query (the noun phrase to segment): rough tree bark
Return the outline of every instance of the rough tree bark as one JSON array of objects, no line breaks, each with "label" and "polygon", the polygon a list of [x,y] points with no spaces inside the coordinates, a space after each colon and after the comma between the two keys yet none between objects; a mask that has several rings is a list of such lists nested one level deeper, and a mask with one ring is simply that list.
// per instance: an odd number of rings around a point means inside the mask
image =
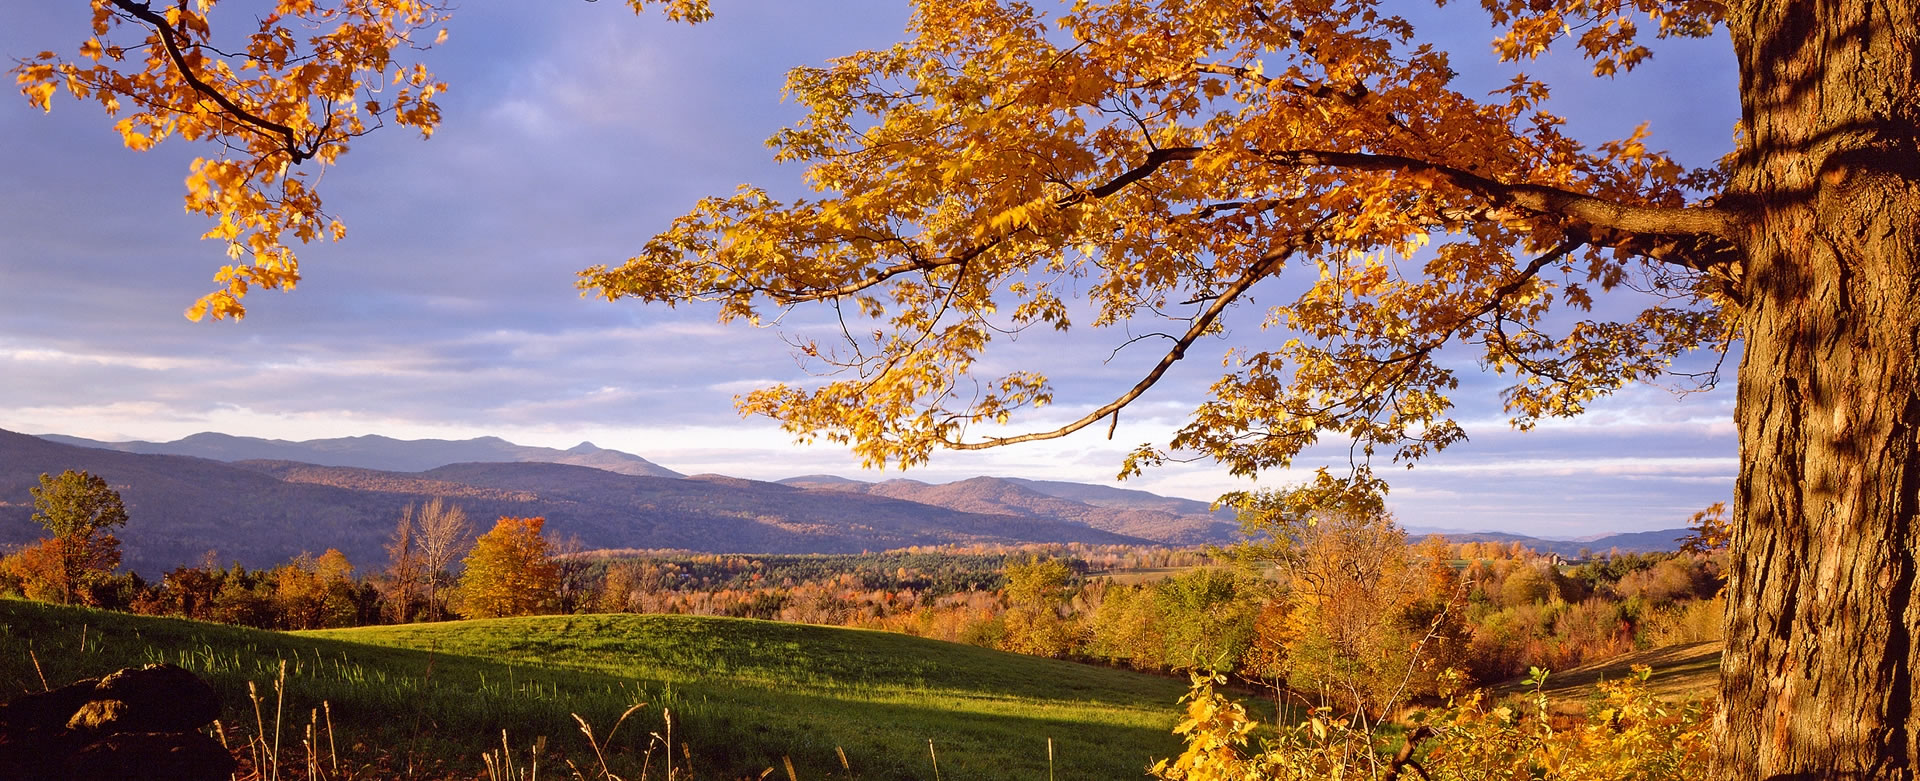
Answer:
[{"label": "rough tree bark", "polygon": [[1920,730],[1914,685],[1920,605],[1914,598],[1920,531],[1915,525],[1920,483],[1920,164],[1920,3],[1915,0],[1759,0],[1729,6],[1729,25],[1740,68],[1745,132],[1730,194],[1749,215],[1744,241],[1745,349],[1736,416],[1741,447],[1718,739],[1721,752],[1712,776],[1725,779],[1913,779],[1920,770]]}]

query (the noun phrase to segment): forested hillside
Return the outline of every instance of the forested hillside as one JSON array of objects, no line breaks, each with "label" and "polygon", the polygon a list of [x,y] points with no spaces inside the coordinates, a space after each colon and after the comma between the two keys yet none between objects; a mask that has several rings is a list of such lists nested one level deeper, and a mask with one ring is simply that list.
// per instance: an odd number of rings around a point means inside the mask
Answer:
[{"label": "forested hillside", "polygon": [[253,568],[274,565],[302,553],[337,548],[354,561],[384,560],[383,546],[405,507],[440,495],[454,498],[472,517],[543,516],[556,539],[577,538],[584,548],[675,548],[710,552],[843,553],[945,543],[1071,542],[1137,544],[1147,541],[1062,520],[964,512],[883,497],[806,489],[753,481],[637,477],[577,466],[533,463],[463,464],[413,474],[276,462],[233,464],[185,456],[146,455],[64,445],[16,433],[0,432],[0,544],[26,543],[39,537],[42,529],[29,521],[28,489],[40,474],[80,468],[104,477],[125,497],[131,521],[121,534],[128,568],[154,575],[175,565],[199,563],[212,550],[219,562],[237,561]]}]

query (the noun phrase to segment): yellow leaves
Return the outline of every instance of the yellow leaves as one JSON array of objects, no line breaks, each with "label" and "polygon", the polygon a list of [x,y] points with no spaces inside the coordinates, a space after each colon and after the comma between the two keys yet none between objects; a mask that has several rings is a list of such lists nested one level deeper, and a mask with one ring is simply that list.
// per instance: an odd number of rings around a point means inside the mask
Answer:
[{"label": "yellow leaves", "polygon": [[[994,336],[1043,322],[1066,329],[1068,309],[1135,334],[1179,329],[1243,278],[1283,277],[1258,289],[1271,333],[1227,370],[1169,447],[1218,459],[1242,475],[1285,464],[1325,434],[1352,438],[1362,456],[1381,449],[1414,460],[1465,436],[1449,414],[1462,347],[1489,367],[1523,375],[1511,397],[1524,414],[1560,414],[1645,373],[1706,329],[1677,314],[1630,326],[1597,324],[1560,336],[1543,332],[1559,306],[1593,307],[1592,287],[1634,283],[1620,257],[1594,251],[1592,280],[1566,260],[1528,265],[1567,237],[1566,224],[1498,197],[1502,183],[1558,187],[1637,205],[1681,199],[1688,175],[1636,137],[1595,151],[1564,135],[1559,118],[1537,110],[1551,95],[1546,84],[1520,75],[1482,101],[1455,92],[1448,58],[1371,4],[1278,4],[1268,24],[1239,2],[1198,0],[1173,13],[1137,3],[1083,0],[1055,18],[1030,5],[986,1],[921,3],[905,42],[789,72],[787,94],[807,115],[769,140],[777,160],[804,163],[813,201],[777,202],[754,190],[700,203],[620,266],[583,271],[582,291],[675,304],[711,300],[723,322],[801,303],[849,300],[844,341],[796,339],[809,366],[834,376],[816,386],[771,388],[739,399],[743,413],[772,415],[798,437],[850,442],[869,464],[917,464],[938,447],[979,442],[1051,398],[1043,376],[976,369]],[[1594,56],[1629,68],[1639,55],[1626,13],[1682,11],[1662,3],[1609,4],[1591,0],[1488,0],[1508,58],[1537,55],[1558,40],[1600,29]],[[1131,466],[1165,457],[1150,445],[1136,451]],[[1348,164],[1335,159],[1366,156],[1405,164]],[[365,108],[407,116],[405,101]],[[1633,328],[1660,330],[1659,338],[1631,339]]]},{"label": "yellow leaves", "polygon": [[1538,57],[1547,51],[1556,39],[1572,38],[1578,29],[1577,43],[1585,57],[1593,62],[1593,75],[1607,78],[1622,70],[1630,70],[1651,55],[1651,50],[1638,42],[1641,34],[1632,16],[1636,11],[1657,23],[1659,38],[1674,35],[1697,37],[1709,35],[1725,11],[1723,6],[1690,0],[1641,0],[1631,3],[1584,0],[1483,0],[1497,26],[1505,27],[1505,32],[1493,42],[1494,51],[1505,61]]},{"label": "yellow leaves", "polygon": [[1038,215],[1044,211],[1052,208],[1052,204],[1043,200],[1038,199],[1018,204],[993,215],[976,233],[976,237],[984,237],[1022,230],[1033,226]]},{"label": "yellow leaves", "polygon": [[500,517],[493,529],[480,536],[464,560],[458,595],[461,613],[470,619],[530,615],[549,609],[557,598],[559,585],[558,570],[552,559],[549,545],[541,533],[546,519],[539,517],[528,518]]},{"label": "yellow leaves", "polygon": [[1365,264],[1359,272],[1347,278],[1346,287],[1352,296],[1363,297],[1376,295],[1387,287],[1389,278],[1389,270],[1385,263],[1377,257],[1370,256],[1365,259]]},{"label": "yellow leaves", "polygon": [[43,82],[26,85],[22,87],[22,93],[28,98],[30,105],[41,109],[45,112],[50,112],[52,97],[57,88],[52,82]]},{"label": "yellow leaves", "polygon": [[628,5],[637,12],[641,12],[649,5],[663,5],[667,16],[670,20],[697,23],[709,20],[713,16],[707,0],[628,0]]},{"label": "yellow leaves", "polygon": [[151,148],[154,142],[152,137],[146,133],[141,131],[131,119],[126,119],[116,123],[115,128],[121,135],[126,146],[135,151],[145,151]]},{"label": "yellow leaves", "polygon": [[[1556,730],[1544,697],[1535,696],[1525,712],[1506,705],[1486,710],[1477,692],[1449,700],[1443,707],[1411,715],[1417,729],[1403,733],[1416,741],[1422,776],[1430,778],[1525,778],[1546,777],[1571,781],[1631,778],[1653,781],[1678,781],[1696,776],[1708,759],[1711,709],[1696,702],[1669,704],[1657,700],[1646,690],[1647,668],[1640,666],[1627,678],[1600,684],[1602,704],[1592,713]],[[1258,753],[1246,756],[1237,750],[1252,727],[1237,706],[1217,694],[1209,681],[1197,677],[1188,697],[1188,717],[1176,729],[1187,745],[1181,756],[1157,763],[1151,772],[1159,778],[1198,781],[1353,778],[1386,781],[1382,773],[1389,765],[1386,742],[1362,719],[1339,716],[1324,708],[1311,712],[1303,724],[1276,725]]]},{"label": "yellow leaves", "polygon": [[[216,141],[227,150],[221,158],[197,160],[187,178],[186,208],[215,220],[204,237],[222,242],[230,260],[248,260],[254,272],[226,268],[214,279],[225,286],[192,306],[192,316],[237,317],[245,312],[240,300],[250,287],[287,288],[297,281],[297,258],[288,244],[343,236],[339,223],[324,217],[319,197],[288,169],[305,162],[307,170],[332,164],[345,150],[348,141],[385,117],[429,134],[441,117],[433,98],[445,89],[418,63],[395,63],[391,53],[421,30],[440,25],[447,17],[447,5],[419,0],[281,0],[237,46],[216,40],[209,16],[213,1],[156,7],[150,20],[166,24],[163,31],[115,15],[109,0],[93,0],[93,35],[78,46],[78,64],[62,61],[53,51],[14,67],[16,83],[30,104],[49,111],[55,91],[63,88],[77,98],[94,97],[109,116],[135,107],[113,125],[129,148],[141,152],[174,136],[199,141]],[[389,75],[399,76],[411,90],[392,106],[372,100],[364,85],[381,83]],[[147,53],[133,62],[122,62],[128,49]],[[115,41],[116,34],[132,37],[125,46]]]},{"label": "yellow leaves", "polygon": [[58,88],[55,65],[51,61],[57,56],[51,52],[41,52],[37,61],[24,62],[14,68],[15,80],[23,95],[27,97],[29,104],[46,112],[50,112],[52,98]]}]

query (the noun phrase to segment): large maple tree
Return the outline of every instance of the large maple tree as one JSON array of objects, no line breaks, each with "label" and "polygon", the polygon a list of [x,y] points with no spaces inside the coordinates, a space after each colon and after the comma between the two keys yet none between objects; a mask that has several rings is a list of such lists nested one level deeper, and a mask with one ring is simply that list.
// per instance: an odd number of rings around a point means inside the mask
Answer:
[{"label": "large maple tree", "polygon": [[[1727,35],[1739,67],[1742,117],[1731,154],[1709,169],[1688,171],[1635,136],[1586,147],[1540,106],[1554,86],[1522,75],[1488,96],[1462,92],[1449,59],[1388,4],[1363,0],[1094,0],[1045,6],[1001,0],[920,0],[904,43],[792,72],[789,87],[808,115],[772,139],[778,158],[805,163],[815,196],[785,202],[756,187],[701,202],[624,263],[584,271],[582,288],[614,299],[717,302],[722,319],[747,319],[812,301],[841,308],[849,344],[809,348],[847,372],[819,386],[770,388],[742,398],[743,410],[778,417],[792,432],[846,442],[872,463],[920,463],[940,448],[980,448],[1055,437],[1100,424],[1145,393],[1257,288],[1289,291],[1226,362],[1227,370],[1171,441],[1140,447],[1125,469],[1195,452],[1244,474],[1287,465],[1310,444],[1334,436],[1384,459],[1421,459],[1464,436],[1450,414],[1458,371],[1436,356],[1461,349],[1514,380],[1501,397],[1519,425],[1580,412],[1591,399],[1668,374],[1680,354],[1744,342],[1736,416],[1741,444],[1716,778],[1913,778],[1920,763],[1920,715],[1916,715],[1916,507],[1920,505],[1920,233],[1920,5],[1911,0],[1482,0],[1499,59],[1522,62],[1570,46],[1602,77],[1644,61],[1663,38]],[[236,316],[247,285],[286,286],[298,277],[283,236],[312,239],[327,225],[293,163],[327,164],[374,118],[431,130],[437,81],[394,58],[443,19],[443,7],[414,0],[281,0],[241,48],[214,49],[207,1],[92,0],[95,33],[72,62],[49,53],[20,67],[23,90],[43,106],[59,87],[132,112],[120,127],[136,148],[171,133],[227,141],[231,155],[196,166],[188,206],[212,215],[239,260],[198,313]],[[1111,402],[1060,428],[1010,436],[997,427],[1052,399],[1047,377],[1030,369],[988,374],[980,359],[1004,330],[1070,327],[1077,290],[1091,298],[1089,325],[1170,320],[1169,346],[1143,374],[1120,383]],[[366,101],[361,85],[397,77],[415,88],[407,105]],[[677,0],[669,15],[704,19],[704,2]]]}]

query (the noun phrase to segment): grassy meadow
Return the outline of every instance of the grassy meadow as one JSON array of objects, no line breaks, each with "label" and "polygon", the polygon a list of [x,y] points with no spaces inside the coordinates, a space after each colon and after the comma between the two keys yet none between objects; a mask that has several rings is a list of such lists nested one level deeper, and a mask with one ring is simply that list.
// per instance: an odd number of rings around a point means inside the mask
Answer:
[{"label": "grassy meadow", "polygon": [[[1632,666],[1644,665],[1654,670],[1648,681],[1648,689],[1658,698],[1668,701],[1695,699],[1711,700],[1716,698],[1723,642],[1713,641],[1659,647],[1563,670],[1551,671],[1542,690],[1567,712],[1576,712],[1593,693],[1599,681],[1616,680],[1632,675]],[[1512,696],[1527,693],[1531,688],[1517,681],[1511,681],[1493,688],[1494,696]]]},{"label": "grassy meadow", "polygon": [[[258,725],[271,734],[279,710],[282,762],[304,765],[309,723],[326,762],[338,760],[341,775],[365,777],[445,776],[480,772],[480,751],[499,747],[504,729],[518,768],[527,766],[534,741],[545,739],[544,773],[567,759],[584,768],[600,767],[572,715],[592,725],[616,774],[659,777],[669,754],[677,772],[690,766],[697,779],[786,774],[783,761],[790,757],[798,778],[933,779],[936,755],[940,778],[1048,778],[1048,738],[1053,739],[1053,775],[1060,778],[1140,778],[1151,760],[1177,752],[1175,702],[1186,687],[1178,680],[880,632],[710,617],[623,615],[553,616],[288,634],[0,599],[0,682],[6,697],[131,665],[165,660],[202,674],[223,693],[225,726],[238,744]],[[328,751],[321,702],[330,706],[336,750]],[[644,702],[611,738],[606,735],[629,707]],[[285,662],[285,703],[277,703],[274,688]],[[258,720],[248,692],[250,681],[264,700]]]}]

